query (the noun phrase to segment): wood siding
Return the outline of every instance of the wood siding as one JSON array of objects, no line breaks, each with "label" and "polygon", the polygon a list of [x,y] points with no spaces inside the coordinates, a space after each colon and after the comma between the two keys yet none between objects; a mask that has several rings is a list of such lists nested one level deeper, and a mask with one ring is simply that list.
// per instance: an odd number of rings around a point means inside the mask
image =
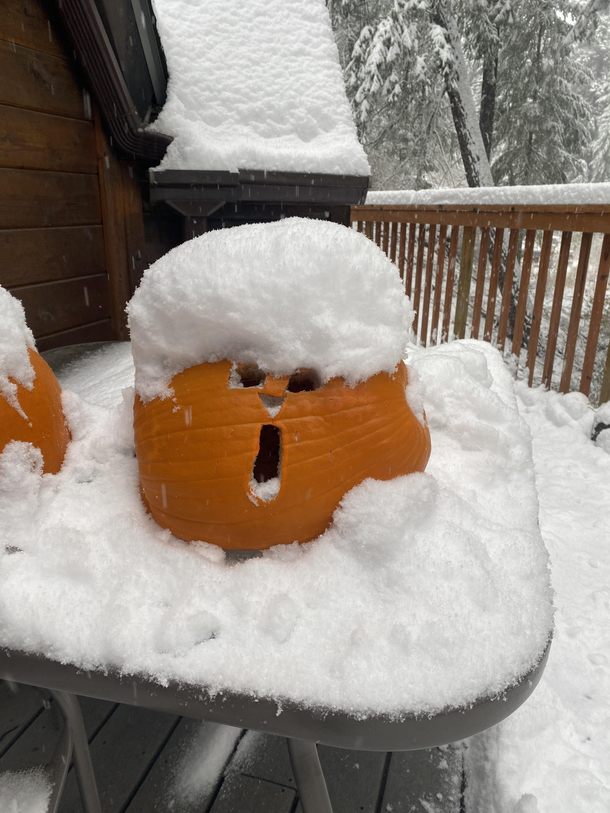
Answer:
[{"label": "wood siding", "polygon": [[133,287],[133,270],[142,255],[143,233],[141,198],[133,167],[118,160],[110,149],[88,93],[67,48],[53,5],[42,0],[0,0],[0,283],[22,301],[39,350],[80,342],[128,338],[124,308]]}]

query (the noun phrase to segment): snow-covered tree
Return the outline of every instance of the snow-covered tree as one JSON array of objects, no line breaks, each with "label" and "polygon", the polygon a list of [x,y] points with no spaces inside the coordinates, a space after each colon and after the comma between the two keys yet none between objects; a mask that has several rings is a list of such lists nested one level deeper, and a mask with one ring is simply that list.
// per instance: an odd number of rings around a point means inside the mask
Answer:
[{"label": "snow-covered tree", "polygon": [[511,21],[502,28],[497,87],[495,129],[495,146],[492,156],[492,168],[497,183],[510,185],[519,184],[566,183],[587,178],[586,156],[593,129],[593,111],[586,99],[586,90],[591,84],[591,75],[573,56],[573,46],[566,43],[572,27],[568,21],[574,10],[574,3],[560,0],[513,0]]},{"label": "snow-covered tree", "polygon": [[[590,73],[574,56],[577,45],[593,36],[600,12],[610,5],[610,0],[416,0],[327,0],[339,39],[348,88],[363,141],[368,150],[378,182],[403,174],[406,166],[413,172],[410,185],[420,187],[453,176],[457,145],[466,179],[470,186],[493,184],[490,163],[496,183],[566,183],[585,177],[587,151],[591,142],[593,111],[585,89],[591,82]],[[398,171],[391,171],[393,153]]]}]

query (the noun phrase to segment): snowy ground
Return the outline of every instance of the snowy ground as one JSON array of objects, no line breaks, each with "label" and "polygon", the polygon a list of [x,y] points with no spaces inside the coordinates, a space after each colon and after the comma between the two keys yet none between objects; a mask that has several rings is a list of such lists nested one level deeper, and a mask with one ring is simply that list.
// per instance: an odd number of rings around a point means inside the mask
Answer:
[{"label": "snowy ground", "polygon": [[594,412],[579,392],[563,396],[540,389],[530,390],[520,384],[517,391],[520,408],[532,432],[542,534],[551,556],[553,585],[556,592],[556,631],[548,665],[540,685],[528,703],[504,723],[471,740],[467,759],[469,811],[486,813],[606,813],[610,808],[610,438],[600,435],[596,445],[590,439]]},{"label": "snowy ground", "polygon": [[46,813],[52,788],[48,778],[44,771],[36,769],[22,772],[5,772],[0,774],[0,813]]}]

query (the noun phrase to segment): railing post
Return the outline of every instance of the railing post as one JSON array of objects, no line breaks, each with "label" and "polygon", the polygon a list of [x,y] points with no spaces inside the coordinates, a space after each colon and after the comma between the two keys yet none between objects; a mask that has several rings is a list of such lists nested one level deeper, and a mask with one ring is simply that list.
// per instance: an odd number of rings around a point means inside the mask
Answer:
[{"label": "railing post", "polygon": [[572,371],[575,354],[578,331],[580,320],[587,273],[590,255],[593,233],[583,233],[581,239],[581,246],[573,296],[568,332],[565,348],[560,385],[560,392],[567,393],[570,389]]},{"label": "railing post", "polygon": [[550,389],[554,365],[554,359],[560,322],[562,303],[570,251],[572,232],[564,231],[562,235],[562,239],[555,284],[555,288],[549,328],[548,340],[543,371],[543,384]]},{"label": "railing post", "polygon": [[590,319],[589,329],[580,385],[580,391],[589,396],[596,354],[599,338],[599,334],[604,305],[610,267],[610,234],[605,234],[600,256],[596,285]]},{"label": "railing post", "polygon": [[459,340],[465,337],[473,264],[476,227],[468,226],[464,228],[462,244],[462,249],[460,261],[460,270],[458,282],[457,299],[454,326],[454,333]]},{"label": "railing post", "polygon": [[[584,359],[578,372],[580,391],[589,397],[593,382],[602,380],[601,403],[610,400],[610,349],[604,348],[605,366],[602,371],[600,339],[604,317],[610,270],[610,208],[601,204],[495,204],[462,202],[437,204],[427,202],[427,193],[421,193],[413,204],[352,206],[352,226],[367,234],[398,266],[406,294],[412,297],[415,312],[414,329],[422,343],[442,341],[467,336],[475,248],[477,243],[476,228],[481,230],[477,276],[469,336],[493,342],[503,351],[512,324],[511,352],[519,359],[525,344],[528,384],[533,385],[536,371],[542,368],[542,384],[551,387],[556,353],[562,364],[560,391],[571,390],[573,368],[584,352]],[[600,239],[604,238],[585,342],[582,314],[590,253],[597,252]],[[571,259],[573,234],[583,235],[565,345],[563,349],[566,317],[563,301]],[[514,281],[520,230],[527,232],[520,277]],[[555,275],[550,268],[555,231],[563,235]],[[535,263],[538,267],[533,308],[530,314],[530,287]],[[540,336],[544,334],[544,362],[539,365],[538,348]],[[510,230],[507,255],[504,261],[503,236]],[[535,248],[542,233],[540,260],[535,262]],[[455,267],[460,242],[462,247],[458,280]],[[492,265],[488,279],[486,271],[489,257]],[[427,263],[423,263],[428,239]],[[554,279],[553,291],[548,280]]]},{"label": "railing post", "polygon": [[546,230],[544,233],[539,263],[538,276],[531,325],[530,334],[528,343],[527,366],[529,370],[528,382],[528,386],[532,386],[534,373],[544,300],[553,239],[553,231]]},{"label": "railing post", "polygon": [[609,342],[604,371],[602,384],[599,403],[600,405],[610,400],[610,342]]}]

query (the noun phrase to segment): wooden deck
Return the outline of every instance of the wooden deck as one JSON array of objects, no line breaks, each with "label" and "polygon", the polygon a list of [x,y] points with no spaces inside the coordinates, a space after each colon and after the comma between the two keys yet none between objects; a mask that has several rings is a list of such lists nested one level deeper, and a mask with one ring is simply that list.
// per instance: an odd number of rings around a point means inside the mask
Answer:
[{"label": "wooden deck", "polygon": [[[236,729],[109,702],[80,698],[104,813],[302,813],[284,739]],[[320,746],[319,753],[335,813],[463,813],[463,751],[459,745],[417,752],[379,753],[343,750]],[[63,723],[59,710],[36,689],[0,682],[0,771],[19,771],[49,763]],[[60,808],[61,813],[83,813],[73,771],[70,772]]]}]

